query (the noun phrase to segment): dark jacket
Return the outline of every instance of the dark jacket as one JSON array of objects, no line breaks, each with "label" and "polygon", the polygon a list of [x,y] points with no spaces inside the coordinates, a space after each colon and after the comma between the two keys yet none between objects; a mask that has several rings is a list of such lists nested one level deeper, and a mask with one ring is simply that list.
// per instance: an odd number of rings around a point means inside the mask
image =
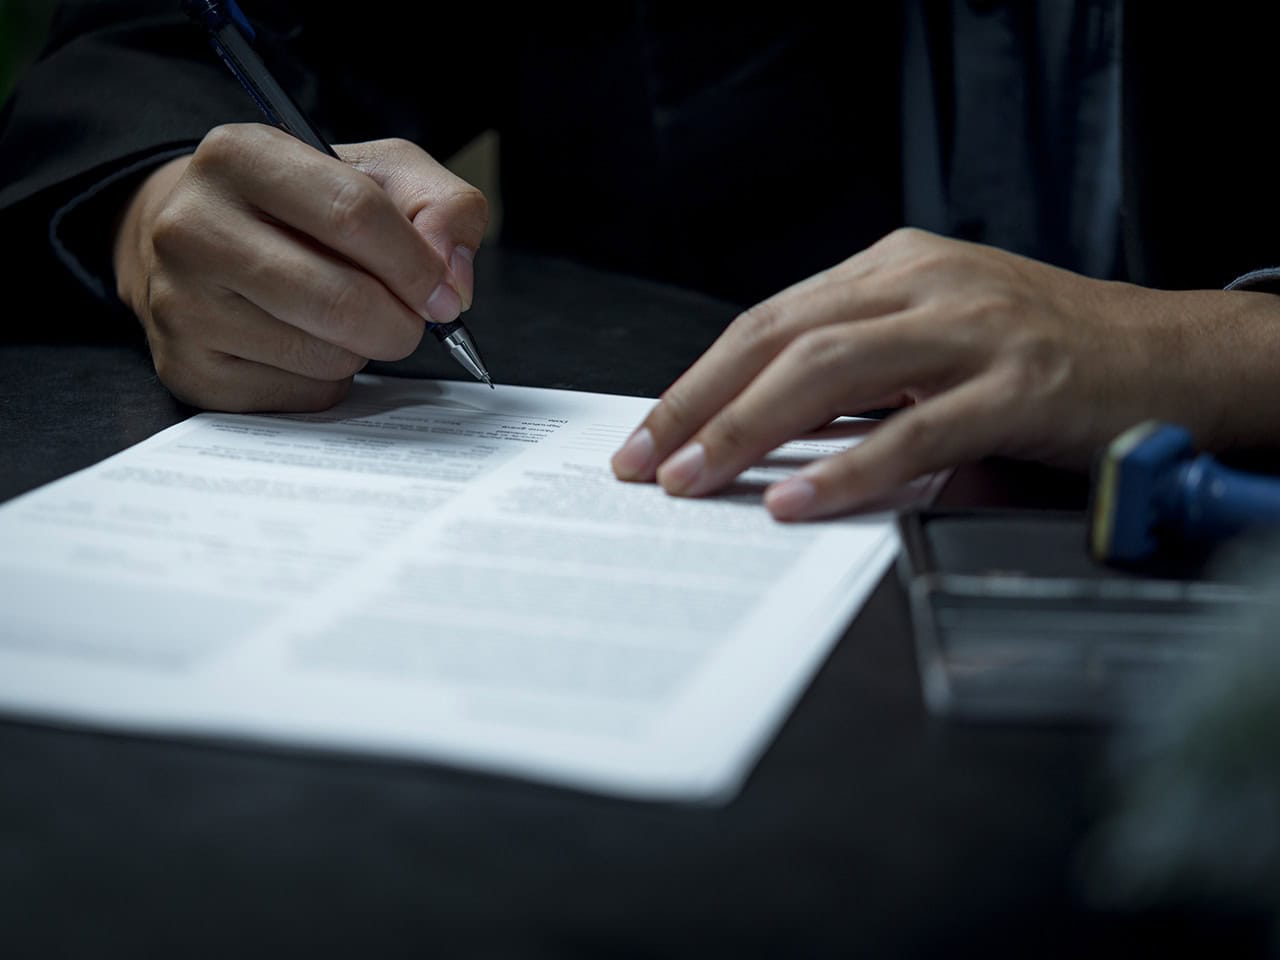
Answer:
[{"label": "dark jacket", "polygon": [[[285,85],[334,143],[403,135],[444,159],[487,127],[500,131],[504,242],[681,284],[746,304],[851,254],[902,222],[901,116],[899,10],[891,4],[862,4],[852,25],[840,6],[794,2],[754,20],[681,4],[528,5],[527,12],[450,14],[443,5],[361,5],[361,18],[337,17],[325,4],[246,1],[242,4],[259,30],[259,48]],[[23,265],[10,282],[41,284],[41,295],[114,299],[107,251],[112,218],[128,189],[161,159],[189,149],[216,123],[260,118],[175,1],[96,0],[62,5],[41,58],[27,73],[0,118],[0,229]],[[1221,287],[1243,272],[1280,262],[1269,136],[1270,60],[1280,11],[1171,15],[1154,3],[1130,2],[1124,6],[1122,62],[1122,259],[1117,276],[1161,288]],[[936,122],[947,130],[945,89]]]}]

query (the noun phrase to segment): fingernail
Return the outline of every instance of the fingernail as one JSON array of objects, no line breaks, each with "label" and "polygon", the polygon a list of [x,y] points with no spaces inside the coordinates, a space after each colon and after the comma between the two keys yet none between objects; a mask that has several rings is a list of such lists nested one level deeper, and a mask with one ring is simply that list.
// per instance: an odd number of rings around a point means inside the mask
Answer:
[{"label": "fingernail", "polygon": [[817,491],[815,485],[808,479],[797,475],[774,484],[765,493],[764,501],[767,508],[777,519],[798,519],[803,517],[816,498]]},{"label": "fingernail", "polygon": [[426,306],[426,311],[432,321],[442,324],[449,323],[457,319],[461,311],[461,301],[458,293],[447,281],[439,284],[428,299]]},{"label": "fingernail", "polygon": [[474,251],[464,246],[459,245],[455,250],[451,258],[450,266],[461,300],[461,310],[465,312],[471,307],[473,301],[474,285]]},{"label": "fingernail", "polygon": [[654,438],[648,427],[642,427],[636,431],[613,456],[612,465],[616,475],[623,480],[639,479],[645,476],[650,468],[655,448]]},{"label": "fingernail", "polygon": [[704,471],[706,456],[702,443],[692,443],[675,454],[662,464],[658,471],[658,481],[669,493],[685,493],[690,492]]}]

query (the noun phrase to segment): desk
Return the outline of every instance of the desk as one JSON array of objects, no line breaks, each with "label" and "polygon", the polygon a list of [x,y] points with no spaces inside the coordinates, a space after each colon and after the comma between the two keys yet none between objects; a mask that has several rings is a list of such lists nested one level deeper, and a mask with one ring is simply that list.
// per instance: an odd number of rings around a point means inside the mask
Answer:
[{"label": "desk", "polygon": [[[1070,887],[1073,856],[1105,796],[1102,735],[1081,729],[950,725],[930,719],[921,704],[904,595],[891,571],[847,632],[737,798],[723,809],[697,809],[614,800],[438,767],[241,750],[0,722],[0,956],[245,955],[256,951],[314,956],[523,957],[1120,956],[1168,945],[1221,956],[1250,933],[1186,915],[1107,916],[1085,908]],[[494,249],[478,259],[480,297],[468,321],[499,381],[656,396],[734,315],[734,307],[653,284]],[[104,457],[189,415],[157,382],[136,336],[87,344],[11,343],[0,346],[0,497],[10,497]],[[942,501],[1082,506],[1084,480],[1010,463],[959,470]],[[414,357],[378,371],[452,377],[458,372],[431,340]]]}]

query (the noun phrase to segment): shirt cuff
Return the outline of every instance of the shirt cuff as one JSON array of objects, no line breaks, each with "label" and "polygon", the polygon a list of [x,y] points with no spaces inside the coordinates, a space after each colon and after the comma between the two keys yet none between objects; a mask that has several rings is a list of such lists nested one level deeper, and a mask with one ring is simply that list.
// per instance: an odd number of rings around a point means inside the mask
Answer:
[{"label": "shirt cuff", "polygon": [[1225,290],[1247,290],[1274,293],[1280,293],[1280,267],[1268,267],[1251,271],[1240,276],[1226,285]]}]

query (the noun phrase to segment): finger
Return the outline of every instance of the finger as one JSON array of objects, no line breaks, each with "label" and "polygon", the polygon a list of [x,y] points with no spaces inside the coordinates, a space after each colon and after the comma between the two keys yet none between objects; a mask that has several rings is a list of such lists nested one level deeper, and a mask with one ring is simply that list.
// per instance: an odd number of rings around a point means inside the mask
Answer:
[{"label": "finger", "polygon": [[841,281],[843,273],[854,269],[862,277],[864,261],[855,257],[841,266],[809,278],[739,315],[714,344],[668,390],[611,461],[615,474],[623,480],[648,481],[655,478],[657,466],[688,441],[710,418],[729,404],[779,353],[808,331],[843,321],[859,321],[900,312],[909,300],[909,290],[897,281],[889,284],[867,283],[850,285]]},{"label": "finger", "polygon": [[[307,338],[306,334],[260,312],[255,306],[234,295],[212,289],[178,290],[163,276],[155,276],[149,285],[150,299],[142,319],[158,379],[179,399],[194,406],[224,411],[325,409],[345,397],[351,378],[341,365],[355,363],[328,351],[338,349],[316,341],[303,347],[298,341],[282,350],[272,342],[276,336]],[[271,356],[271,362],[258,361],[258,356]]]},{"label": "finger", "polygon": [[871,432],[861,443],[839,454],[810,464],[793,476],[770,486],[765,492],[765,505],[778,520],[808,520],[842,513],[886,495],[921,476],[1000,451],[1011,429],[1009,411],[1013,397],[998,374],[992,371],[898,413]]},{"label": "finger", "polygon": [[400,138],[336,147],[342,157],[366,173],[387,192],[393,203],[448,264],[461,298],[464,310],[470,308],[474,287],[473,259],[482,242],[488,223],[488,203],[482,192],[450,171],[415,144]]},{"label": "finger", "polygon": [[208,410],[227,412],[301,412],[325,410],[344,399],[350,390],[351,379],[320,380],[227,354],[208,351],[177,353],[152,348],[158,377],[176,398],[187,404]]},{"label": "finger", "polygon": [[742,393],[714,417],[683,447],[657,468],[657,480],[669,494],[696,496],[718,489],[779,445],[809,431],[815,423],[858,410],[908,384],[934,382],[955,364],[954,351],[947,342],[938,343],[920,316],[910,313],[871,321],[842,323],[809,331],[791,343]]},{"label": "finger", "polygon": [[462,299],[450,280],[447,263],[423,238],[380,186],[368,175],[343,162],[318,151],[279,130],[260,124],[239,124],[215,128],[198,147],[192,165],[196,174],[226,185],[233,194],[258,211],[293,228],[355,264],[376,278],[423,319],[444,323],[458,318]]},{"label": "finger", "polygon": [[238,243],[256,252],[247,262],[221,261],[207,276],[269,314],[304,333],[359,357],[386,361],[399,360],[413,352],[421,341],[425,323],[378,279],[301,237],[279,227],[255,221],[245,224]]},{"label": "finger", "polygon": [[205,346],[215,352],[254,362],[316,380],[329,381],[348,380],[366,366],[368,360],[363,356],[323,340],[290,323],[284,322],[239,295],[229,294],[220,298],[217,309],[218,323],[206,325]]},{"label": "finger", "polygon": [[[222,210],[211,216],[186,202],[158,218],[153,231],[153,244],[167,282],[150,287],[148,296],[163,300],[164,314],[180,325],[190,308],[190,296],[180,295],[185,282],[216,296],[216,290],[245,297],[262,310],[344,350],[370,359],[393,360],[409,355],[421,340],[425,323],[378,280],[315,243],[281,225],[263,221],[242,210]],[[222,316],[209,316],[207,327],[191,332],[197,342],[206,342],[208,333],[222,326]]]}]

